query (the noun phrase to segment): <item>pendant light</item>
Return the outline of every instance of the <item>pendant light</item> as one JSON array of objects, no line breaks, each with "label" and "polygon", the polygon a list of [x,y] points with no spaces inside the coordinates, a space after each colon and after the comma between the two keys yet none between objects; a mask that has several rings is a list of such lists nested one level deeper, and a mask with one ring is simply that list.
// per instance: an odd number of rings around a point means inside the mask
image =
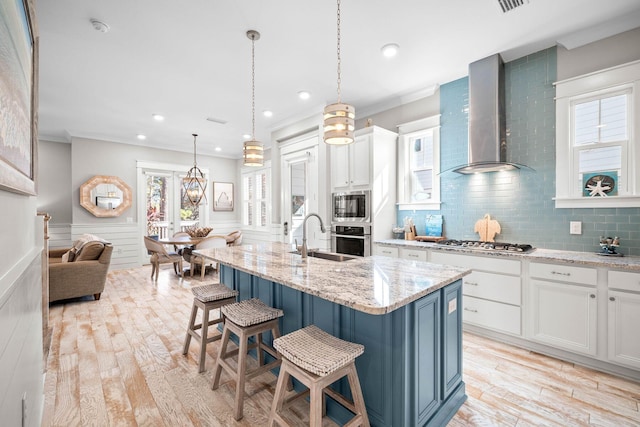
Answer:
[{"label": "pendant light", "polygon": [[324,110],[324,142],[333,145],[343,145],[352,143],[354,140],[354,124],[355,110],[353,106],[341,102],[341,55],[340,43],[341,39],[340,26],[341,21],[340,8],[340,0],[337,0],[337,92],[338,98],[337,103],[327,105]]},{"label": "pendant light", "polygon": [[194,165],[188,172],[187,176],[183,180],[183,184],[184,192],[183,199],[195,206],[200,204],[204,200],[206,203],[206,194],[207,182],[202,171],[197,167],[196,156],[196,142],[197,134],[192,134],[194,138]]},{"label": "pendant light", "polygon": [[252,129],[251,140],[244,142],[243,149],[243,154],[244,166],[263,166],[263,160],[264,156],[263,151],[263,145],[255,139],[255,134],[255,41],[260,38],[260,33],[254,30],[249,30],[246,34],[248,38],[252,40],[252,120]]}]

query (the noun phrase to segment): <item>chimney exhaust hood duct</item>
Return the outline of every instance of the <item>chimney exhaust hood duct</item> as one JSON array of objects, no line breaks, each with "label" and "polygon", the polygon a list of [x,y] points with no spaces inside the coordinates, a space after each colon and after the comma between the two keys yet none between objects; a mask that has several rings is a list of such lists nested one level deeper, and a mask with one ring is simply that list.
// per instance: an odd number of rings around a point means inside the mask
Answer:
[{"label": "chimney exhaust hood duct", "polygon": [[506,161],[506,134],[504,64],[499,53],[469,64],[469,110],[468,115],[469,121],[468,138],[469,142],[468,153],[468,164],[454,169],[454,172],[466,174],[511,170],[526,166],[511,163]]}]

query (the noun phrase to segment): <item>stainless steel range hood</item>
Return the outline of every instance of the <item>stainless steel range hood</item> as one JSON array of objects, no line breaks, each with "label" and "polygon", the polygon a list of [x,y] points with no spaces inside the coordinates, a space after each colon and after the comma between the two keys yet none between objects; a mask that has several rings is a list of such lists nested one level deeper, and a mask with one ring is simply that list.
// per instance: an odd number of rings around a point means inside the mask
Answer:
[{"label": "stainless steel range hood", "polygon": [[518,169],[522,165],[506,162],[506,134],[504,64],[499,54],[494,55],[469,64],[469,128],[468,132],[469,146],[468,164],[453,169],[454,172],[466,174],[500,171]]}]

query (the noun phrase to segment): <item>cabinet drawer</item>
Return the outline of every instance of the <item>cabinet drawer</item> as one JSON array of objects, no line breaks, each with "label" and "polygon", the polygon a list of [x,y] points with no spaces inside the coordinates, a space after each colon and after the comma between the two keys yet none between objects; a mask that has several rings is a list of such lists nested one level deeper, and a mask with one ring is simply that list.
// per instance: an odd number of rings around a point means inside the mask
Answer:
[{"label": "cabinet drawer", "polygon": [[427,250],[400,248],[399,253],[400,258],[411,260],[422,261],[427,262]]},{"label": "cabinet drawer", "polygon": [[484,299],[511,304],[517,306],[521,306],[521,281],[520,277],[503,275],[492,273],[474,271],[463,279],[463,291],[464,295],[472,296]]},{"label": "cabinet drawer", "polygon": [[394,247],[382,246],[376,245],[375,248],[375,255],[385,256],[392,257],[398,257],[399,253],[399,252],[398,248]]},{"label": "cabinet drawer", "polygon": [[533,277],[558,281],[575,283],[595,286],[597,283],[597,273],[596,269],[592,268],[540,263],[532,262],[530,265],[530,276]]},{"label": "cabinet drawer", "polygon": [[628,290],[629,291],[640,292],[640,273],[625,272],[619,271],[608,271],[608,287],[614,289]]},{"label": "cabinet drawer", "polygon": [[431,258],[431,262],[469,268],[475,270],[479,270],[503,273],[506,274],[520,275],[521,271],[520,266],[520,261],[514,260],[501,259],[496,257],[484,257],[480,256],[445,253],[438,251],[432,251]]},{"label": "cabinet drawer", "polygon": [[491,329],[516,335],[521,335],[521,311],[520,307],[480,299],[472,297],[465,297],[463,300],[463,322]]}]

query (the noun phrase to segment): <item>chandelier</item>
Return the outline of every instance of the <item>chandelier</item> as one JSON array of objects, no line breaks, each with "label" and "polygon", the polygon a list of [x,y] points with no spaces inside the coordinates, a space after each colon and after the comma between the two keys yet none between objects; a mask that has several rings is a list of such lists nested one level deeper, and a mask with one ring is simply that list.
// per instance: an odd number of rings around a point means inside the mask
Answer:
[{"label": "chandelier", "polygon": [[194,138],[194,165],[188,172],[187,176],[183,180],[183,187],[184,189],[183,200],[195,206],[200,204],[204,200],[206,203],[206,194],[207,182],[203,173],[197,166],[196,157],[196,142],[197,134],[192,134]]},{"label": "chandelier", "polygon": [[263,151],[263,145],[255,139],[255,133],[255,41],[260,38],[260,33],[254,30],[249,30],[246,34],[248,38],[252,40],[252,48],[251,52],[252,58],[252,73],[251,71],[252,79],[252,129],[251,140],[244,142],[243,149],[243,156],[244,166],[263,166],[263,160],[264,156]]},{"label": "chandelier", "polygon": [[324,133],[324,142],[333,145],[343,145],[352,143],[354,140],[354,124],[355,110],[353,106],[341,102],[341,54],[340,43],[341,39],[340,26],[341,21],[340,8],[340,0],[337,0],[337,92],[338,98],[337,103],[327,105],[324,110],[324,123],[323,127]]}]

